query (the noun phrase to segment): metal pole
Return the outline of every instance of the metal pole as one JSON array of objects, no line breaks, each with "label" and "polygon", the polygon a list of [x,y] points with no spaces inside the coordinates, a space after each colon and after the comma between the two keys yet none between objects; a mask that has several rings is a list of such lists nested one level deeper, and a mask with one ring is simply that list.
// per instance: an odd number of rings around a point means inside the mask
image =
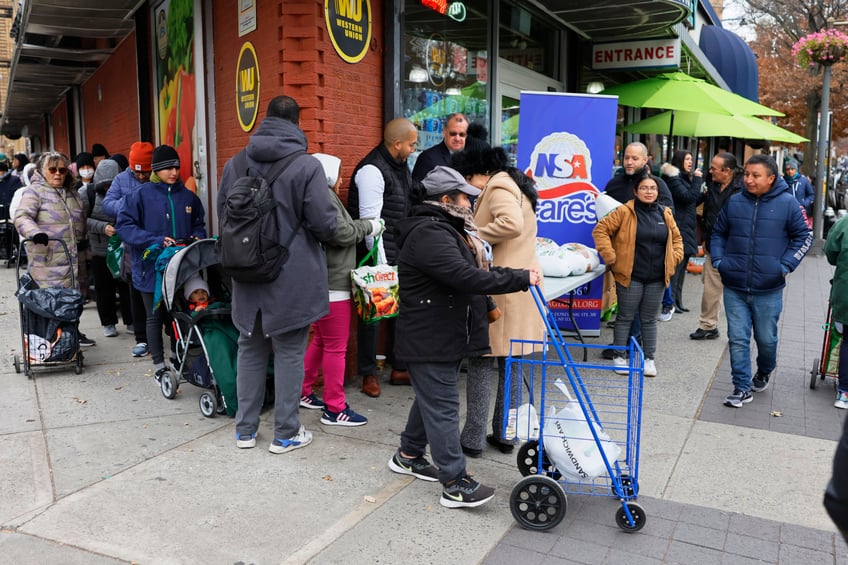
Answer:
[{"label": "metal pole", "polygon": [[829,135],[829,126],[828,122],[831,74],[831,65],[823,65],[822,97],[817,148],[816,181],[813,215],[814,223],[814,238],[823,239],[823,212],[824,194],[826,175],[825,166]]}]

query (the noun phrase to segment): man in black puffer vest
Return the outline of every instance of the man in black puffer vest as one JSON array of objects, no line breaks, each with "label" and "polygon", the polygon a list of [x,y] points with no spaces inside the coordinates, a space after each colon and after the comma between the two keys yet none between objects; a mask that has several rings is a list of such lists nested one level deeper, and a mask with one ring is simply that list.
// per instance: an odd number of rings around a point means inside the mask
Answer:
[{"label": "man in black puffer vest", "polygon": [[[391,121],[385,126],[383,142],[366,155],[355,168],[349,192],[348,210],[353,218],[382,218],[385,222],[386,229],[378,244],[379,263],[397,265],[396,222],[408,216],[414,183],[406,159],[415,151],[417,143],[417,129],[408,119],[399,118]],[[377,375],[376,354],[380,323],[365,324],[359,319],[357,339],[357,358],[358,371],[363,377],[362,392],[372,397],[380,396],[380,385]],[[387,352],[393,368],[390,379],[390,384],[409,384],[408,371],[393,359],[395,318],[389,319]],[[357,261],[361,260],[374,243],[373,238],[369,237],[357,247]]]}]

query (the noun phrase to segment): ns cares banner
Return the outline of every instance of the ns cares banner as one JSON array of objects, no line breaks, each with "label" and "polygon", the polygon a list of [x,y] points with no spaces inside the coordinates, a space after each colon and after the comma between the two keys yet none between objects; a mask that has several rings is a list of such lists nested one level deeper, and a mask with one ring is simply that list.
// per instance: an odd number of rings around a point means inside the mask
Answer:
[{"label": "ns cares banner", "polygon": [[[596,224],[595,197],[602,192],[612,173],[614,162],[617,97],[566,93],[522,92],[520,96],[520,112],[517,166],[536,180],[539,197],[537,209],[538,236],[552,239],[559,244],[576,242],[595,248],[591,232]],[[603,286],[602,279],[596,279],[593,283],[575,290],[573,309],[575,320],[584,335],[599,335]],[[569,297],[565,296],[550,305],[560,327],[571,330],[567,315]]]}]

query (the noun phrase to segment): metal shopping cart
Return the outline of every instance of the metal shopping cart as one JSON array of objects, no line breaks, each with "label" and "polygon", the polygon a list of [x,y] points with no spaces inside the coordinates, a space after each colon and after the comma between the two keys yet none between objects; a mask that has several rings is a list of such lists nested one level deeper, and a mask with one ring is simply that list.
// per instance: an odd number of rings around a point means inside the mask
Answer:
[{"label": "metal shopping cart", "polygon": [[828,377],[833,379],[832,384],[835,389],[838,383],[839,350],[842,335],[838,330],[832,318],[830,303],[828,303],[827,315],[826,322],[823,327],[824,333],[821,354],[820,358],[814,360],[810,376],[811,374],[809,385],[811,389],[815,389],[819,378],[824,381]]},{"label": "metal shopping cart", "polygon": [[[644,526],[646,519],[645,511],[636,501],[639,489],[638,472],[643,384],[643,352],[634,338],[627,347],[616,348],[629,355],[627,368],[574,362],[568,347],[609,347],[605,345],[569,344],[565,342],[538,288],[530,288],[547,330],[545,342],[513,340],[506,367],[504,437],[526,440],[518,451],[517,466],[524,478],[515,485],[510,497],[510,509],[517,522],[526,529],[545,530],[555,527],[564,517],[567,509],[566,493],[617,498],[621,504],[615,512],[616,523],[623,531],[636,532]],[[530,354],[526,352],[542,349],[540,353]]]}]

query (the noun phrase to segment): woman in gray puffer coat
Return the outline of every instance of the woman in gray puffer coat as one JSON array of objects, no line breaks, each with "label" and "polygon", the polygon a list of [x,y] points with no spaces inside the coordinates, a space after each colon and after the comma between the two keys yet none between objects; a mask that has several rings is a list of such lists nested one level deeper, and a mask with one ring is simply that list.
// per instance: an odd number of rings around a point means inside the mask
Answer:
[{"label": "woman in gray puffer coat", "polygon": [[671,163],[666,163],[661,166],[661,177],[667,185],[672,195],[674,206],[674,217],[683,240],[683,260],[678,264],[670,283],[674,302],[675,310],[679,312],[689,312],[682,304],[682,290],[690,256],[697,254],[698,247],[697,230],[697,218],[696,209],[703,180],[702,172],[695,168],[693,156],[689,151],[679,150],[674,153]]},{"label": "woman in gray puffer coat", "polygon": [[[127,283],[113,277],[106,263],[107,244],[110,237],[116,234],[115,225],[116,219],[107,215],[103,209],[103,201],[116,175],[120,172],[119,165],[111,159],[104,159],[98,165],[94,174],[93,183],[88,184],[81,192],[83,202],[90,212],[87,222],[91,255],[91,266],[94,277],[96,293],[96,305],[105,338],[119,335],[116,326],[118,322],[116,296],[117,295],[123,321],[128,326],[133,324],[130,302],[130,292]],[[89,191],[94,190],[94,197]]]},{"label": "woman in gray puffer coat", "polygon": [[[85,213],[79,193],[73,188],[73,178],[69,173],[69,158],[57,152],[44,153],[38,163],[40,177],[39,182],[25,188],[14,216],[14,224],[21,238],[32,238],[26,245],[30,275],[41,288],[79,288],[78,271],[78,245],[85,237]],[[50,239],[61,239],[67,247],[71,260],[63,250],[60,243]]]}]

